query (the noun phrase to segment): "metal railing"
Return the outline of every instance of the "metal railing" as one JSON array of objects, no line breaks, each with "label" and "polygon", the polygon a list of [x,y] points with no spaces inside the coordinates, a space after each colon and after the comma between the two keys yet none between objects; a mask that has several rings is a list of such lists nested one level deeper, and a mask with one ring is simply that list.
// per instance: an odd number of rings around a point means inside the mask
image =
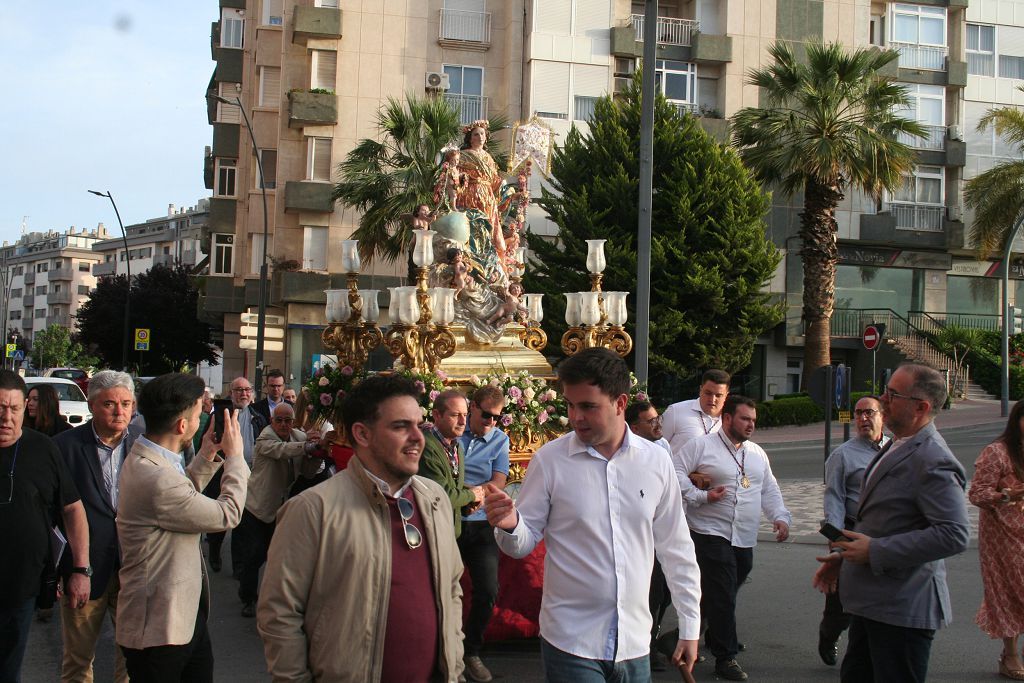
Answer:
[{"label": "metal railing", "polygon": [[449,40],[482,43],[490,44],[491,39],[491,14],[487,12],[457,10],[444,8],[440,10],[439,40]]},{"label": "metal railing", "polygon": [[891,42],[889,47],[899,53],[898,67],[904,68],[943,71],[947,69],[948,48],[943,46],[931,46],[907,43]]},{"label": "metal railing", "polygon": [[699,106],[695,103],[689,103],[677,101],[669,101],[669,104],[675,107],[676,111],[679,116],[682,116],[687,113],[691,114],[695,116],[699,113]]},{"label": "metal railing", "polygon": [[[691,46],[694,33],[699,32],[699,22],[695,20],[664,17],[659,17],[657,23],[657,42],[661,44],[685,46]],[[636,41],[644,42],[644,28],[645,18],[643,14],[632,14],[630,18],[636,34]]]},{"label": "metal railing", "polygon": [[460,94],[446,93],[445,98],[454,108],[459,114],[461,123],[465,125],[477,120],[487,118],[488,106],[488,98],[484,96]]},{"label": "metal railing", "polygon": [[1002,317],[998,314],[974,314],[941,312],[909,311],[908,318],[913,325],[926,332],[937,332],[949,325],[988,331],[1001,331]]},{"label": "metal railing", "polygon": [[943,220],[945,213],[945,207],[941,206],[924,205],[893,202],[889,204],[889,209],[896,219],[896,228],[901,229],[939,232],[943,231]]},{"label": "metal railing", "polygon": [[946,126],[925,125],[924,127],[927,131],[926,136],[916,136],[904,133],[898,134],[898,141],[914,149],[941,150],[945,149],[945,140]]}]

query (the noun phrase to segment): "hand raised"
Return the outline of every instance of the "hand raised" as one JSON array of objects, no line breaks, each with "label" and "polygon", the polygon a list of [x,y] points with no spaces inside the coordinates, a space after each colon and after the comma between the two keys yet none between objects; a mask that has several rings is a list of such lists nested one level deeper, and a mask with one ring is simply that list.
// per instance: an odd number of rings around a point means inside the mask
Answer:
[{"label": "hand raised", "polygon": [[516,511],[514,502],[510,496],[502,490],[487,482],[484,486],[485,495],[484,500],[484,506],[488,521],[492,526],[509,531],[515,528],[518,521],[518,515]]},{"label": "hand raised", "polygon": [[224,414],[224,431],[219,445],[220,451],[224,453],[225,458],[242,457],[243,453],[243,443],[238,418],[238,411],[225,409]]}]

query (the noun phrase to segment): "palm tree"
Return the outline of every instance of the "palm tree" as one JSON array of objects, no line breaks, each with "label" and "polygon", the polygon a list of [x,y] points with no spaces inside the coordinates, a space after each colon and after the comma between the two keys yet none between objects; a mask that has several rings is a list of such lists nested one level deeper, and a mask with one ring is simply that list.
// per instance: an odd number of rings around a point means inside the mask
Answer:
[{"label": "palm tree", "polygon": [[[362,139],[348,154],[339,167],[341,181],[334,187],[333,198],[362,212],[353,238],[360,240],[360,256],[367,264],[378,257],[391,264],[403,253],[412,240],[411,227],[407,219],[418,204],[432,204],[432,195],[439,168],[442,149],[449,145],[459,146],[461,142],[459,114],[444,97],[409,97],[404,101],[391,97],[377,114],[377,124],[381,134],[380,139]],[[490,129],[495,132],[505,126],[504,118],[490,118]],[[499,155],[490,146],[495,143],[488,139],[488,149],[500,164]]]},{"label": "palm tree", "polygon": [[[1003,247],[1016,219],[1024,209],[1024,159],[1015,159],[998,164],[967,182],[965,192],[965,204],[975,211],[969,235],[981,258],[986,258],[994,251]],[[1003,107],[989,110],[979,123],[977,128],[980,133],[992,126],[1002,140],[1020,150],[1024,145],[1024,111],[1013,107]],[[1023,92],[1024,86],[1018,86]]]},{"label": "palm tree", "polygon": [[748,84],[759,86],[766,104],[763,108],[744,107],[733,118],[733,140],[743,160],[761,181],[790,196],[803,190],[800,236],[803,265],[803,318],[805,325],[804,386],[816,368],[830,364],[830,321],[834,307],[836,266],[838,259],[835,210],[850,185],[880,199],[883,190],[894,190],[914,165],[914,152],[896,139],[900,133],[921,136],[926,132],[920,124],[901,117],[898,112],[910,104],[905,90],[877,73],[898,58],[897,53],[869,48],[847,52],[838,44],[807,43],[805,60],[797,58],[789,44],[777,43],[768,48],[775,64],[749,73]]}]

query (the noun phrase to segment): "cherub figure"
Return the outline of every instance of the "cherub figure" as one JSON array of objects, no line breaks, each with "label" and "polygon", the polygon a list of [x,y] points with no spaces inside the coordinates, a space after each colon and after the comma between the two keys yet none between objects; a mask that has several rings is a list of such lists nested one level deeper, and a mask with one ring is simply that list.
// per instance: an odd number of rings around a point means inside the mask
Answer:
[{"label": "cherub figure", "polygon": [[446,260],[452,272],[452,277],[450,286],[456,290],[455,297],[457,298],[463,289],[470,285],[471,279],[468,266],[465,262],[465,257],[461,249],[454,247],[446,251]]},{"label": "cherub figure", "polygon": [[410,222],[413,229],[428,229],[432,220],[430,207],[426,204],[421,204],[416,206]]},{"label": "cherub figure", "polygon": [[434,194],[434,200],[437,205],[444,206],[451,210],[456,210],[459,195],[464,189],[469,181],[467,175],[459,170],[459,166],[461,159],[461,152],[457,149],[450,149],[445,153],[440,175]]},{"label": "cherub figure", "polygon": [[505,290],[504,295],[504,301],[497,309],[487,321],[487,325],[503,326],[513,322],[518,318],[521,320],[526,320],[529,314],[527,309],[520,304],[520,297],[523,293],[523,288],[521,284],[517,282],[511,282]]}]

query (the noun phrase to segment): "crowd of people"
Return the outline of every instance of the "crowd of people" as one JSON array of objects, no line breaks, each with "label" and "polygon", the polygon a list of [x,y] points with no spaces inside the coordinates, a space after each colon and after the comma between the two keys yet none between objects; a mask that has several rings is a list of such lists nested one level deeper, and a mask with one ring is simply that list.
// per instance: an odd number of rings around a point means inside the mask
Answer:
[{"label": "crowd of people", "polygon": [[[271,677],[277,681],[491,681],[482,648],[497,598],[499,556],[526,557],[543,541],[547,551],[539,622],[541,655],[547,681],[649,681],[653,670],[693,670],[701,637],[719,679],[745,681],[736,616],[739,590],[752,570],[761,516],[771,522],[777,542],[786,541],[792,522],[766,452],[753,441],[758,404],[729,390],[730,376],[717,369],[704,373],[697,398],[671,405],[662,417],[649,401],[629,401],[630,373],[622,358],[604,349],[587,349],[559,363],[557,373],[572,430],[536,451],[515,500],[505,489],[510,469],[509,437],[498,427],[507,401],[499,388],[486,385],[467,395],[454,388],[439,393],[424,423],[417,386],[398,375],[373,375],[352,388],[331,424],[311,420],[302,394],[287,396],[283,373],[270,371],[262,401],[244,376],[231,381],[225,402],[216,402],[201,377],[173,373],[153,379],[137,395],[131,376],[114,370],[95,373],[87,392],[93,420],[71,429],[61,421],[55,398],[9,371],[0,371],[0,538],[7,549],[0,562],[0,683],[17,682],[33,614],[59,600],[63,646],[62,681],[90,681],[100,630],[108,616],[115,627],[115,681],[213,681],[214,648],[206,625],[211,603],[207,571],[220,572],[224,534],[231,530],[231,560],[242,616],[255,618]],[[817,647],[823,663],[837,665],[841,634],[849,631],[839,676],[844,681],[924,681],[934,632],[951,619],[943,559],[965,550],[969,536],[965,472],[932,424],[947,390],[939,372],[909,364],[894,372],[881,395],[864,397],[854,407],[857,436],[835,449],[826,463],[825,529],[834,532],[811,582],[826,595]],[[1004,643],[998,670],[1005,678],[1024,680],[1017,638],[1023,629],[1024,404],[1015,405],[1005,432],[980,455],[969,499],[981,509],[979,550],[986,596],[976,618],[981,630]],[[678,631],[660,633],[669,604],[678,615]],[[473,590],[464,619],[462,580],[465,573]]]}]

